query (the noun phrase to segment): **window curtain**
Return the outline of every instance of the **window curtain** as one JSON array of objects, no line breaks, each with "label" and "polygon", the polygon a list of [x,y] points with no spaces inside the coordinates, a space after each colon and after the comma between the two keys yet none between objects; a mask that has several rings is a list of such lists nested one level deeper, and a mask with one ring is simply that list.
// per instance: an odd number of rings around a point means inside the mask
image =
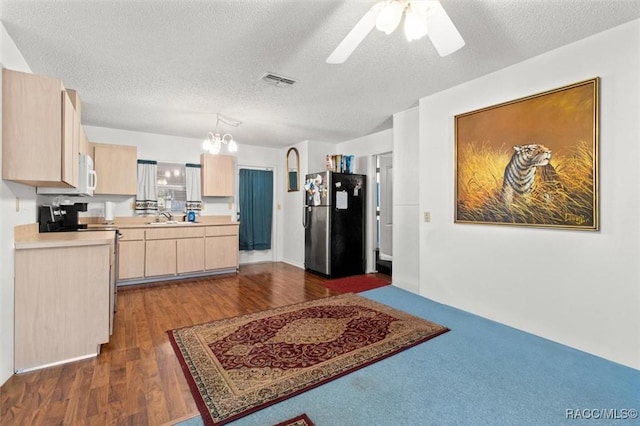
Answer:
[{"label": "window curtain", "polygon": [[135,205],[135,212],[138,214],[154,214],[158,211],[157,170],[157,162],[150,160],[138,160],[137,169],[137,191]]},{"label": "window curtain", "polygon": [[239,207],[240,215],[239,238],[239,250],[267,250],[271,248],[272,215],[273,211],[273,172],[265,170],[239,169]]},{"label": "window curtain", "polygon": [[200,212],[203,205],[201,193],[201,164],[191,164],[187,163],[185,166],[186,174],[186,210]]}]

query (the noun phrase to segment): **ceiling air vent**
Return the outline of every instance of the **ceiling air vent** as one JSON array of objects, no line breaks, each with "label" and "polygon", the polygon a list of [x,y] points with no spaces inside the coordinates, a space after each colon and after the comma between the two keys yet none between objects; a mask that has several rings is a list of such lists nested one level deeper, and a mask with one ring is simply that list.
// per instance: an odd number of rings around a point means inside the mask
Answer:
[{"label": "ceiling air vent", "polygon": [[273,73],[265,73],[259,78],[263,81],[268,84],[279,87],[290,87],[298,81],[292,78],[280,75]]}]

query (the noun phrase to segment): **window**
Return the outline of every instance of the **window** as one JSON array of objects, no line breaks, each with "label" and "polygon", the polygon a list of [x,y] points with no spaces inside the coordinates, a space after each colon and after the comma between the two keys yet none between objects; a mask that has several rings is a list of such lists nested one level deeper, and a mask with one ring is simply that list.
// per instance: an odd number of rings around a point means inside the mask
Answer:
[{"label": "window", "polygon": [[186,188],[185,165],[180,163],[157,162],[157,175],[158,205],[160,210],[165,210],[175,212],[186,212]]}]

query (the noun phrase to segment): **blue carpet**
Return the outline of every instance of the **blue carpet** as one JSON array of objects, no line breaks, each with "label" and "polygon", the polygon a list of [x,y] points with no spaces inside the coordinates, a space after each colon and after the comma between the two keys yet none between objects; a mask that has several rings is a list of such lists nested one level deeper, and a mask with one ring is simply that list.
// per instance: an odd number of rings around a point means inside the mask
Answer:
[{"label": "blue carpet", "polygon": [[[640,406],[640,372],[459,310],[426,299],[392,286],[367,291],[361,295],[449,327],[450,332],[324,385],[247,416],[229,424],[235,426],[272,425],[306,412],[316,426],[381,425],[558,425],[562,424],[615,425],[640,425],[636,416]],[[197,417],[179,424],[183,426],[203,425],[201,419]]]}]

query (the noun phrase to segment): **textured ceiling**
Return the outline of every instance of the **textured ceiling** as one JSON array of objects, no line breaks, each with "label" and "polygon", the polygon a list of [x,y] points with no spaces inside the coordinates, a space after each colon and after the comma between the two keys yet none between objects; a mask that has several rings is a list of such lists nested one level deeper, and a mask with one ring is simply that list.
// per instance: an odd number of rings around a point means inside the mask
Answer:
[{"label": "textured ceiling", "polygon": [[[219,130],[232,132],[240,144],[282,147],[306,140],[341,142],[391,127],[391,115],[417,104],[417,99],[640,17],[640,0],[441,0],[444,7],[466,42],[464,49],[441,59],[427,38],[408,43],[399,29],[389,37],[374,29],[344,65],[326,65],[325,59],[375,1],[295,1],[261,0],[229,1],[53,1],[1,1],[0,18],[34,72],[60,78],[68,88],[77,89],[83,101],[83,124],[203,139],[208,131],[216,130],[216,112],[244,122],[237,129],[221,124]],[[278,73],[300,80],[294,87],[280,88],[258,81],[265,71]]]}]

